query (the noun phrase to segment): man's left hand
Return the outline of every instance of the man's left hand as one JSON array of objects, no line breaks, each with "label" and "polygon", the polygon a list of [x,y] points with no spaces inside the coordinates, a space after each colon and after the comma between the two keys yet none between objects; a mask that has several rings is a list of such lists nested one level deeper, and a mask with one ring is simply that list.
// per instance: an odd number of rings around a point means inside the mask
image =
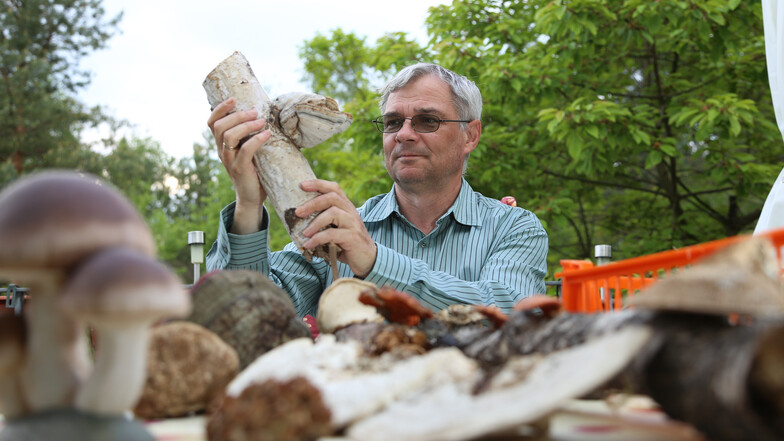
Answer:
[{"label": "man's left hand", "polygon": [[342,250],[338,256],[338,260],[349,265],[353,273],[360,277],[366,277],[374,266],[377,253],[376,243],[371,237],[354,205],[350,201],[337,183],[318,179],[301,182],[301,187],[304,191],[321,193],[320,195],[298,207],[295,213],[298,217],[305,218],[316,212],[320,212],[302,233],[310,239],[302,245],[307,249],[313,249],[321,245],[332,242],[339,246]]}]

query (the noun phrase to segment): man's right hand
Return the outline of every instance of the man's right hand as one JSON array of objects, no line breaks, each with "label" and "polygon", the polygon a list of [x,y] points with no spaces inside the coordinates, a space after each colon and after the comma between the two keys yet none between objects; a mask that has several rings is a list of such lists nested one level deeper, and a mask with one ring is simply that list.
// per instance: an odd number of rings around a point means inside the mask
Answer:
[{"label": "man's right hand", "polygon": [[214,108],[207,122],[217,145],[219,157],[231,179],[236,192],[236,204],[231,232],[235,234],[248,234],[259,231],[263,214],[263,203],[266,198],[266,193],[259,180],[253,161],[254,156],[260,147],[270,139],[270,131],[266,130],[259,132],[239,146],[239,142],[251,133],[261,130],[265,127],[266,123],[263,119],[258,119],[258,112],[254,110],[231,112],[236,104],[235,98],[229,98]]}]

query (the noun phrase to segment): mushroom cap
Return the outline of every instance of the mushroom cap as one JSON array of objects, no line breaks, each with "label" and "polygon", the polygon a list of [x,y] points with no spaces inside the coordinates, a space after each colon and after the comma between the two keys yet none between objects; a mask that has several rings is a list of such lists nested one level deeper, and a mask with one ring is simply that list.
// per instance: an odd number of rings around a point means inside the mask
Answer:
[{"label": "mushroom cap", "polygon": [[98,249],[121,245],[135,249],[149,256],[155,256],[155,244],[150,230],[129,200],[109,184],[94,176],[68,171],[46,171],[25,176],[5,188],[0,195],[0,266],[47,268],[52,267],[63,268],[70,267]]},{"label": "mushroom cap", "polygon": [[420,320],[430,318],[434,315],[433,311],[424,306],[413,296],[405,292],[399,291],[394,288],[389,286],[385,286],[378,290],[368,290],[361,293],[359,299],[362,303],[375,306],[381,315],[391,322],[405,324],[409,326],[414,326],[418,324]]},{"label": "mushroom cap", "polygon": [[121,247],[116,247],[97,252],[78,267],[60,298],[60,309],[75,318],[80,318],[88,321],[101,319],[110,321],[137,320],[143,317],[152,321],[167,317],[180,317],[189,313],[191,306],[190,296],[182,283],[167,266],[135,250]]},{"label": "mushroom cap", "polygon": [[288,341],[304,337],[312,338],[311,333],[303,321],[298,318],[296,308],[286,292],[263,274],[254,270],[223,270],[212,272],[204,276],[191,290],[193,309],[191,314],[185,319],[201,325],[213,332],[236,350],[239,356],[241,369],[266,352]]},{"label": "mushroom cap", "polygon": [[541,309],[544,315],[548,317],[551,317],[561,311],[562,307],[560,300],[551,296],[543,295],[532,295],[534,296],[525,297],[516,304],[513,309],[516,311],[527,311],[537,308]]},{"label": "mushroom cap", "polygon": [[766,316],[784,316],[784,294],[778,278],[779,268],[775,250],[769,239],[762,237],[754,237],[730,245],[714,253],[692,266],[659,281],[644,290],[630,300],[630,305],[640,308],[677,311],[716,315],[743,314]]},{"label": "mushroom cap", "polygon": [[375,307],[361,303],[359,299],[360,294],[366,290],[378,290],[377,286],[372,283],[353,278],[340,278],[332,283],[322,294],[319,301],[317,320],[317,325],[320,332],[332,333],[341,328],[355,323],[370,322],[383,322],[384,318],[377,311]]},{"label": "mushroom cap", "polygon": [[134,409],[134,414],[142,419],[177,417],[207,409],[213,400],[217,398],[239,371],[239,359],[236,351],[214,333],[199,325],[191,322],[175,321],[152,327],[148,352],[146,383],[140,399]]}]

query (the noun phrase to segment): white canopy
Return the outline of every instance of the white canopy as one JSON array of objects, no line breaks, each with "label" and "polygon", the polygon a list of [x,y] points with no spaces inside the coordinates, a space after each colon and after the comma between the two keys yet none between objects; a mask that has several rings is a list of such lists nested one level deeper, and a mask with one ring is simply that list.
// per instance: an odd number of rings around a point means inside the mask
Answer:
[{"label": "white canopy", "polygon": [[[765,46],[769,80],[776,120],[783,137],[784,135],[784,5],[779,4],[779,0],[762,0],[763,19],[765,38]],[[775,228],[784,227],[784,169],[782,169],[769,194],[764,205],[754,233],[756,234]]]}]

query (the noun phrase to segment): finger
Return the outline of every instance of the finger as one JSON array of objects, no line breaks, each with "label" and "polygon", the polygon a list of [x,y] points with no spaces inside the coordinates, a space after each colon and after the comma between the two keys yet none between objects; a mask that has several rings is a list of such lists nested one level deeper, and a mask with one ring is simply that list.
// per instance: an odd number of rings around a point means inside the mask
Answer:
[{"label": "finger", "polygon": [[229,98],[222,102],[213,109],[208,119],[207,124],[214,133],[214,126],[215,122],[224,117],[233,109],[236,104],[236,100],[233,98]]},{"label": "finger", "polygon": [[316,215],[302,232],[306,237],[310,237],[314,236],[324,229],[331,229],[342,228],[347,229],[351,227],[351,223],[349,217],[340,209],[336,207],[332,207]]},{"label": "finger", "polygon": [[266,121],[262,119],[252,119],[244,121],[240,120],[236,125],[232,126],[222,133],[220,144],[220,148],[227,150],[238,150],[243,142],[251,133],[258,132],[266,126]]},{"label": "finger", "polygon": [[356,208],[337,183],[320,180],[313,181],[305,181],[300,185],[304,191],[317,192],[322,194],[302,204],[294,213],[300,217],[307,217],[314,213],[326,210],[331,207],[335,206],[347,212],[355,211]]},{"label": "finger", "polygon": [[319,179],[314,179],[312,180],[307,180],[302,182],[300,186],[304,191],[324,193],[334,192],[337,193],[342,194],[343,192],[340,186],[336,182]]},{"label": "finger", "polygon": [[271,135],[270,130],[263,130],[247,140],[239,150],[232,150],[232,152],[236,154],[239,159],[246,161],[251,161],[257,151],[270,139]]},{"label": "finger", "polygon": [[341,247],[342,251],[339,257],[344,255],[350,241],[351,233],[345,230],[337,228],[326,228],[309,238],[302,246],[306,249],[314,249],[322,245],[325,245],[331,242],[336,244]]}]

